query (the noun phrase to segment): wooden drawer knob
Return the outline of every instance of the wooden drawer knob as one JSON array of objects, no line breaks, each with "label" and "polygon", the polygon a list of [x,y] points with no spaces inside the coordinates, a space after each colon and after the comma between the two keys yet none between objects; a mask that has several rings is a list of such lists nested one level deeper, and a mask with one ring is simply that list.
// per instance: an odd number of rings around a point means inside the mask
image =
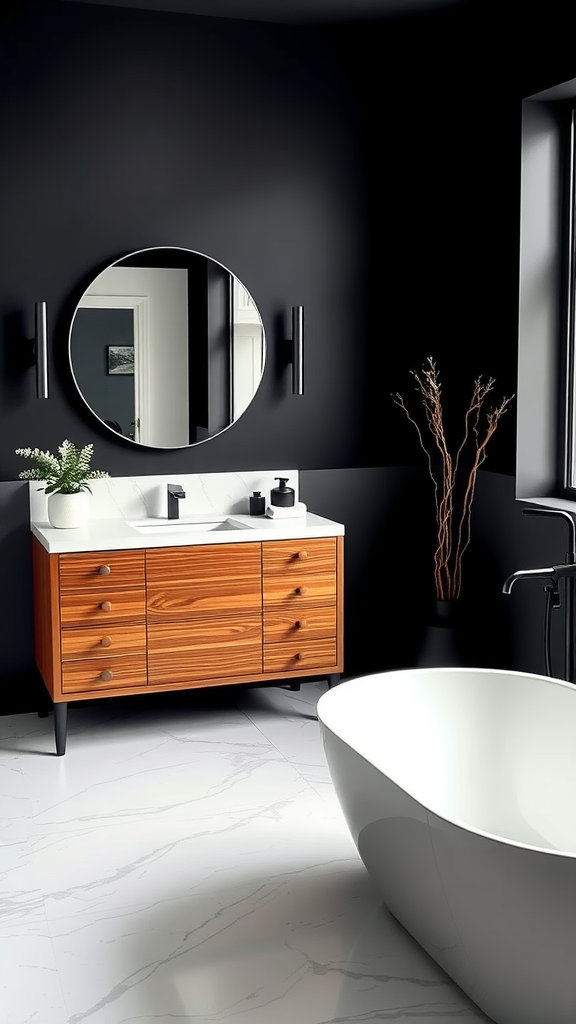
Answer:
[{"label": "wooden drawer knob", "polygon": [[106,636],[101,639],[101,646],[106,647],[104,648],[110,647],[112,642],[110,636]]},{"label": "wooden drawer knob", "polygon": [[303,595],[307,593],[307,587],[305,586],[298,586],[296,589],[296,593],[299,595]]},{"label": "wooden drawer knob", "polygon": [[296,557],[300,560],[304,560],[307,559],[308,555],[307,551],[304,549],[298,552]]},{"label": "wooden drawer knob", "polygon": [[101,610],[105,611],[103,612],[108,612],[112,610],[112,604],[109,600],[105,600],[107,601],[102,602],[100,606]]},{"label": "wooden drawer knob", "polygon": [[307,620],[297,620],[295,623],[295,628],[298,629],[302,629],[307,627]]},{"label": "wooden drawer knob", "polygon": [[113,678],[113,673],[110,669],[106,669],[101,672],[100,678],[104,681],[111,681]]},{"label": "wooden drawer knob", "polygon": [[102,576],[106,576],[111,574],[111,569],[109,565],[101,565],[98,570],[98,575]]},{"label": "wooden drawer knob", "polygon": [[295,656],[295,660],[299,661],[303,661],[304,660],[304,656],[301,652],[297,652]]}]

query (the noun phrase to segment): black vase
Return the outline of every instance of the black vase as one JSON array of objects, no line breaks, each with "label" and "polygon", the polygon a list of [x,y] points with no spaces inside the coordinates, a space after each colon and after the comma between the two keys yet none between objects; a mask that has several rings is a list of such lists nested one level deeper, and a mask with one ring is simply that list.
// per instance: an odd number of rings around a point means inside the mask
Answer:
[{"label": "black vase", "polygon": [[454,600],[434,600],[430,619],[425,628],[419,653],[416,662],[416,667],[452,667],[462,665],[457,624],[458,616],[458,602]]}]

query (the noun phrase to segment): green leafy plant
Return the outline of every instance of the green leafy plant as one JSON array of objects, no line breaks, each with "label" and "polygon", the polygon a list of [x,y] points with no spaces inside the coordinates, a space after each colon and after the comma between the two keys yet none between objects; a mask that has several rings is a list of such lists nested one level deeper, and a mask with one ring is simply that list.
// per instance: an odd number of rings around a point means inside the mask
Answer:
[{"label": "green leafy plant", "polygon": [[87,481],[109,477],[108,472],[89,469],[93,453],[93,445],[89,444],[79,450],[70,440],[64,440],[58,449],[58,456],[36,448],[22,448],[14,450],[16,454],[33,460],[36,464],[35,468],[21,471],[18,479],[43,481],[47,485],[38,489],[45,491],[47,495],[57,492],[65,494],[74,494],[85,490],[92,493]]}]

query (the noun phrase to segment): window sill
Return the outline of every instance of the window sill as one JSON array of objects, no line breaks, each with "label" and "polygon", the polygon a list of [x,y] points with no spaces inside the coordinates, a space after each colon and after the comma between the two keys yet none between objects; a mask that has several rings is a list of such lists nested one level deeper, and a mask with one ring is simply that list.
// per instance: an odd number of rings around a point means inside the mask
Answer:
[{"label": "window sill", "polygon": [[559,497],[541,497],[537,496],[527,497],[521,497],[517,496],[516,500],[524,502],[526,504],[533,504],[542,507],[566,511],[576,516],[576,500]]}]

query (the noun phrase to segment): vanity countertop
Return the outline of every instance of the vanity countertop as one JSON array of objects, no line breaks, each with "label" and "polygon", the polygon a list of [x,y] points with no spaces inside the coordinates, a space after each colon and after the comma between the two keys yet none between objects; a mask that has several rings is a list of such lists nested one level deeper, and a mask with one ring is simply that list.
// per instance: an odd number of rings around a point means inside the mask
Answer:
[{"label": "vanity countertop", "polygon": [[[170,520],[165,520],[156,535],[154,526],[146,533],[140,532],[126,520],[115,518],[92,519],[85,527],[69,530],[52,528],[47,521],[31,521],[31,531],[49,553],[69,553],[87,551],[153,548],[228,543],[257,542],[275,540],[288,540],[345,535],[344,525],[308,512],[304,516],[279,520],[232,513],[228,517],[240,524],[238,529],[199,531],[193,517],[188,517],[189,530],[183,521],[176,526],[170,526]],[[199,521],[207,518],[200,515],[195,518]]]}]

